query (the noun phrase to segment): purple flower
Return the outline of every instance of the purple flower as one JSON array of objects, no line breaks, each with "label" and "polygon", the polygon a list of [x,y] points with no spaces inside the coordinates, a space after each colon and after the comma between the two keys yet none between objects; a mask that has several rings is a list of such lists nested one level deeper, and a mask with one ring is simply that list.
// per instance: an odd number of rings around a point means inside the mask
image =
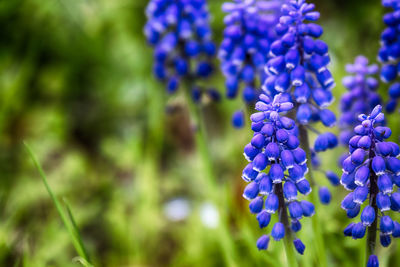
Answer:
[{"label": "purple flower", "polygon": [[269,57],[270,44],[276,39],[276,34],[273,30],[278,21],[279,9],[283,0],[267,1],[245,0],[238,0],[234,2],[227,2],[222,5],[222,10],[227,13],[224,19],[225,28],[222,42],[218,52],[218,56],[221,62],[222,71],[226,79],[226,94],[228,98],[235,98],[240,91],[243,99],[248,105],[253,104],[257,99],[260,92],[259,89],[265,78],[265,74],[263,69]]},{"label": "purple flower", "polygon": [[[360,218],[361,222],[352,225],[346,228],[344,232],[346,236],[351,236],[355,239],[361,238],[365,235],[366,227],[375,227],[375,231],[379,219],[380,242],[385,247],[391,244],[391,237],[399,237],[400,228],[391,218],[388,213],[389,210],[400,211],[400,194],[393,187],[400,172],[400,160],[397,158],[399,146],[394,143],[384,141],[389,137],[391,132],[389,127],[375,126],[381,124],[384,120],[384,114],[381,112],[383,108],[379,105],[372,109],[370,115],[363,114],[358,116],[358,119],[361,123],[354,128],[355,135],[349,141],[349,145],[350,155],[342,162],[343,170],[343,174],[340,182],[348,190],[355,190],[347,195],[342,202],[342,208],[346,210],[348,217],[353,218],[359,213],[361,205],[369,198],[369,204],[363,208]],[[372,255],[368,262],[368,266],[378,266],[378,260],[376,256]]]},{"label": "purple flower", "polygon": [[[293,132],[295,128],[292,120],[281,115],[293,109],[293,104],[289,102],[279,94],[272,99],[264,94],[260,94],[260,99],[256,104],[256,112],[251,117],[252,123],[259,123],[263,125],[254,130],[254,135],[250,143],[245,146],[244,153],[246,159],[250,161],[243,171],[243,179],[249,183],[244,190],[243,196],[250,201],[250,213],[256,213],[260,228],[267,227],[273,214],[285,212],[291,220],[291,227],[288,221],[280,221],[274,225],[271,234],[274,240],[281,240],[288,231],[297,232],[301,227],[299,220],[303,217],[308,217],[314,214],[314,206],[311,202],[297,200],[300,194],[308,194],[311,190],[310,185],[304,176],[307,170],[305,152],[299,146],[299,142]],[[302,254],[305,248],[301,241],[296,241],[294,244],[298,252]],[[261,249],[266,249],[265,237],[259,239],[257,246]]]},{"label": "purple flower", "polygon": [[161,0],[151,0],[147,6],[146,13],[148,20],[144,28],[144,33],[148,42],[154,49],[154,64],[153,71],[155,76],[166,84],[167,92],[172,93],[179,89],[184,81],[190,81],[192,88],[189,88],[194,102],[199,102],[203,94],[207,94],[211,100],[219,100],[219,94],[213,89],[209,89],[201,88],[195,85],[196,80],[207,78],[213,73],[212,59],[216,53],[216,47],[211,38],[211,30],[209,24],[209,16],[206,1],[204,0],[189,1]]},{"label": "purple flower", "polygon": [[[270,45],[270,58],[265,68],[267,77],[264,82],[262,88],[265,94],[272,97],[279,93],[290,102],[294,103],[296,123],[300,128],[313,123],[320,122],[327,127],[333,127],[336,122],[336,115],[327,108],[334,100],[331,90],[336,85],[328,67],[330,60],[327,43],[319,39],[323,32],[322,27],[314,23],[320,18],[320,13],[316,11],[314,4],[309,4],[304,0],[292,0],[282,4],[280,17],[275,29],[278,38]],[[321,166],[317,153],[336,147],[338,143],[337,137],[331,132],[321,133],[314,131],[318,134],[311,153],[312,165],[316,170]],[[330,193],[324,188],[323,193],[325,205],[328,201]],[[332,185],[337,185],[339,181],[335,181]]]},{"label": "purple flower", "polygon": [[387,27],[382,33],[380,39],[381,47],[378,53],[378,59],[382,64],[380,76],[382,81],[390,84],[389,93],[390,99],[386,106],[386,110],[389,112],[394,112],[397,106],[397,101],[400,96],[400,84],[398,81],[398,74],[400,54],[400,42],[398,26],[400,25],[400,22],[398,18],[398,14],[400,10],[400,3],[396,0],[381,0],[384,7],[393,9],[392,11],[384,15],[383,20]]},{"label": "purple flower", "polygon": [[376,92],[379,85],[378,81],[372,76],[377,74],[379,69],[377,65],[368,65],[368,59],[361,55],[356,57],[354,64],[350,64],[346,65],[346,71],[353,75],[347,76],[343,79],[343,84],[348,90],[348,92],[342,95],[340,104],[341,114],[339,121],[339,126],[341,130],[340,139],[341,144],[347,146],[350,139],[354,136],[353,129],[358,123],[358,114],[369,114],[376,105],[381,104],[381,99]]},{"label": "purple flower", "polygon": [[282,14],[275,29],[278,35],[277,40],[272,43],[270,54],[272,57],[268,62],[266,68],[267,79],[264,81],[263,89],[266,94],[273,96],[278,93],[284,93],[293,103],[297,103],[298,107],[296,111],[297,115],[297,121],[301,124],[308,124],[315,121],[321,121],[325,126],[332,127],[335,123],[336,119],[334,114],[330,111],[326,109],[334,100],[331,90],[335,85],[333,78],[328,68],[330,60],[326,43],[318,39],[322,34],[323,30],[321,26],[313,23],[306,23],[307,20],[313,22],[318,20],[320,15],[315,9],[314,4],[309,4],[304,0],[292,0],[287,3],[282,5],[281,12]]}]

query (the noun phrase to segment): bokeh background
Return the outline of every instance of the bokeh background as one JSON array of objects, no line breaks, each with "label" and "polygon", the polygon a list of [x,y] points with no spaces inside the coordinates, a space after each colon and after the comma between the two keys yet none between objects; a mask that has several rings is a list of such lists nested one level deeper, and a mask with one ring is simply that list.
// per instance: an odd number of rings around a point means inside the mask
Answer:
[{"label": "bokeh background", "polygon": [[[212,189],[206,186],[194,140],[188,109],[182,94],[167,96],[164,87],[152,77],[152,52],[143,35],[146,0],[5,0],[0,3],[0,266],[80,266],[74,259],[77,254],[37,171],[22,144],[24,139],[31,145],[43,166],[50,184],[58,198],[68,200],[89,253],[95,266],[286,266],[282,243],[272,242],[269,251],[258,252],[254,242],[262,233],[255,218],[247,211],[247,203],[241,196],[245,183],[239,178],[246,163],[241,150],[251,137],[250,127],[234,130],[230,123],[231,113],[242,105],[240,99],[233,101],[223,99],[218,103],[203,103],[201,107],[206,123],[208,144],[218,179]],[[375,61],[380,33],[383,29],[382,16],[385,11],[378,0],[315,0],[325,32],[322,39],[329,44],[333,63],[331,67],[337,83],[334,93],[338,100],[345,89],[341,84],[345,65],[361,53]],[[362,266],[366,240],[344,239],[342,231],[349,221],[340,206],[345,190],[332,187],[333,199],[329,206],[317,206],[318,215],[322,219],[329,266]],[[306,218],[300,235],[307,247],[305,255],[298,258],[301,266],[316,266],[310,237],[311,220]],[[215,41],[220,42],[223,29],[221,0],[209,0]],[[378,250],[382,266],[400,266],[400,246],[395,242],[388,250]],[[323,155],[323,165],[341,174],[335,163],[344,149],[339,148]],[[211,82],[224,95],[223,77],[218,71]],[[398,117],[388,119],[395,136],[399,136]],[[316,178],[328,185],[321,173]],[[332,107],[337,114],[338,104],[337,100]],[[386,86],[380,88],[385,99]]]}]

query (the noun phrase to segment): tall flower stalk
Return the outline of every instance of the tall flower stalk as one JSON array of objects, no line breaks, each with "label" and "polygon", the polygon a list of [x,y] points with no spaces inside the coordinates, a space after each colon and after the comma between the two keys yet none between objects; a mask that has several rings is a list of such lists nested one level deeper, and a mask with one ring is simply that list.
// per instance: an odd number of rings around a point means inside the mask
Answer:
[{"label": "tall flower stalk", "polygon": [[400,193],[394,189],[394,185],[400,186],[400,160],[396,157],[400,157],[400,149],[398,145],[392,142],[384,141],[391,136],[391,128],[380,126],[374,126],[384,121],[384,114],[381,112],[382,108],[379,104],[372,111],[370,115],[361,114],[359,117],[360,124],[354,128],[355,135],[349,140],[349,149],[350,153],[346,159],[342,162],[343,170],[343,174],[341,178],[341,182],[347,190],[352,191],[343,199],[341,206],[346,210],[348,218],[355,218],[360,212],[362,204],[368,200],[369,202],[362,210],[360,218],[361,222],[349,224],[344,231],[344,236],[350,236],[354,239],[358,239],[363,238],[367,232],[367,238],[366,247],[368,260],[366,261],[368,267],[380,266],[376,254],[376,245],[377,231],[379,231],[379,237],[381,245],[385,247],[389,246],[391,242],[391,237],[400,237],[400,224],[392,219],[388,214],[390,210],[396,211],[400,211]]},{"label": "tall flower stalk", "polygon": [[187,104],[194,124],[192,128],[195,134],[196,143],[200,156],[202,160],[203,168],[208,185],[212,187],[215,182],[215,175],[213,170],[211,158],[208,149],[204,123],[201,112],[201,100],[204,95],[208,95],[210,99],[219,100],[218,92],[213,89],[206,89],[198,85],[199,81],[209,77],[213,71],[212,60],[216,52],[216,48],[211,39],[211,30],[209,24],[209,15],[207,6],[205,0],[188,1],[184,0],[177,1],[173,0],[151,0],[148,5],[146,10],[146,14],[148,18],[144,31],[148,41],[154,48],[154,73],[156,77],[165,83],[167,92],[173,93],[181,87],[185,87],[183,94],[187,100]]},{"label": "tall flower stalk", "polygon": [[400,60],[400,33],[399,29],[400,21],[399,17],[400,7],[400,2],[396,0],[382,0],[382,6],[393,9],[382,18],[387,28],[381,33],[381,47],[378,54],[378,60],[382,63],[381,74],[381,80],[386,83],[390,83],[389,92],[390,99],[386,106],[386,110],[389,112],[395,111],[397,107],[397,103],[400,96],[399,66]]},{"label": "tall flower stalk", "polygon": [[342,95],[340,104],[341,114],[339,121],[339,126],[341,131],[339,140],[341,144],[347,146],[349,141],[354,135],[353,129],[358,125],[358,114],[368,114],[372,111],[374,107],[382,102],[380,96],[375,92],[378,88],[379,84],[378,80],[374,78],[374,75],[378,73],[379,69],[376,64],[368,65],[368,59],[364,56],[360,55],[355,58],[354,64],[346,64],[346,70],[350,75],[343,78],[342,83],[349,91]]},{"label": "tall flower stalk", "polygon": [[[201,108],[204,98],[216,101],[220,99],[219,92],[200,83],[213,74],[213,68],[212,61],[216,53],[216,47],[211,39],[211,29],[209,23],[209,14],[206,0],[151,0],[147,6],[146,13],[148,20],[145,26],[144,31],[149,44],[154,47],[154,66],[153,71],[156,77],[165,84],[167,92],[173,94],[180,88],[186,100],[193,123],[192,128],[195,138],[197,150],[201,161],[204,192],[214,204],[222,203],[221,195],[217,190],[217,181],[207,140],[205,125]],[[229,241],[230,237],[225,224],[227,220],[225,210],[219,205],[219,215],[221,215],[221,222],[217,232],[219,241],[224,253],[227,265],[233,266],[235,256]]]},{"label": "tall flower stalk", "polygon": [[279,216],[278,222],[272,227],[271,234],[261,236],[256,243],[259,250],[267,250],[271,235],[276,242],[284,238],[285,249],[289,266],[296,266],[297,262],[293,254],[293,245],[299,254],[304,254],[305,247],[301,240],[296,237],[296,233],[301,229],[300,218],[314,215],[314,206],[311,202],[298,200],[298,193],[306,195],[311,192],[310,184],[304,175],[308,170],[306,163],[306,154],[299,146],[299,141],[295,134],[295,121],[282,115],[293,109],[293,104],[284,99],[281,94],[275,95],[273,100],[265,94],[261,94],[256,106],[257,113],[251,114],[251,121],[258,126],[253,128],[254,135],[250,143],[244,147],[244,156],[250,163],[244,168],[242,178],[249,183],[244,190],[243,196],[250,201],[249,207],[251,213],[256,214],[260,228],[268,227],[272,215],[277,212]]},{"label": "tall flower stalk", "polygon": [[[328,127],[334,126],[336,121],[334,113],[327,108],[334,100],[331,90],[336,84],[327,66],[330,62],[327,43],[319,39],[323,33],[322,27],[312,22],[319,20],[320,13],[316,11],[314,4],[309,4],[304,0],[292,0],[282,5],[281,16],[275,29],[279,37],[271,45],[270,53],[272,57],[268,62],[265,69],[268,76],[263,85],[263,90],[272,96],[281,93],[282,97],[293,103],[295,107],[290,116],[296,120],[297,132],[301,146],[306,153],[310,168],[308,174],[312,186],[318,185],[311,167],[318,169],[319,165],[317,153],[335,147],[338,143],[336,136],[329,132],[321,133],[312,128],[311,123],[319,122]],[[316,255],[320,266],[326,266],[325,248],[319,218],[314,215],[313,220]],[[329,190],[325,187],[320,187],[318,191],[314,190],[310,200],[315,201],[319,198],[323,204],[329,203],[331,196]],[[337,185],[339,180],[333,172],[327,171],[326,176],[333,185]],[[316,132],[318,136],[312,149],[309,141],[309,131]]]},{"label": "tall flower stalk", "polygon": [[[270,44],[278,37],[274,31],[274,27],[278,21],[279,10],[283,0],[266,1],[248,0],[236,0],[233,2],[227,2],[223,4],[222,9],[227,14],[224,19],[225,28],[222,42],[219,49],[218,56],[221,62],[222,72],[226,79],[226,96],[230,99],[235,98],[242,90],[242,96],[247,109],[257,101],[261,85],[265,79],[265,74],[263,69],[269,57]],[[244,113],[241,109],[233,113],[232,122],[235,127],[239,128],[244,126]]]},{"label": "tall flower stalk", "polygon": [[216,47],[211,38],[211,29],[209,23],[209,14],[206,2],[205,0],[188,1],[184,0],[177,1],[173,0],[151,0],[146,9],[146,13],[148,20],[144,28],[144,32],[148,42],[154,49],[154,64],[153,71],[155,76],[166,85],[166,89],[168,93],[173,93],[183,86],[189,87],[184,90],[187,90],[192,97],[193,102],[199,102],[204,95],[208,95],[212,99],[219,98],[215,90],[199,86],[198,82],[211,76],[213,72],[212,60],[216,52]]}]

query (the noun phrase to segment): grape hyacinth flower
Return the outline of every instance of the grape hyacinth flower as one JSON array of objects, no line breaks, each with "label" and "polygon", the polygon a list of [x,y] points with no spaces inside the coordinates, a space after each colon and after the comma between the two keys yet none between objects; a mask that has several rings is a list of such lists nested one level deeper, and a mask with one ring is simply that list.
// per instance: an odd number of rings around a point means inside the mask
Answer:
[{"label": "grape hyacinth flower", "polygon": [[[243,84],[242,96],[244,101],[247,105],[254,105],[258,98],[260,91],[259,89],[265,78],[265,74],[263,68],[267,61],[271,43],[275,40],[276,36],[274,31],[274,27],[278,21],[278,14],[282,0],[268,1],[244,0],[237,0],[234,2],[227,2],[222,5],[222,10],[227,13],[224,19],[224,23],[226,27],[224,31],[224,37],[219,49],[218,56],[221,62],[222,71],[226,79],[226,94],[228,98],[235,98],[239,92]],[[233,119],[234,126],[238,128],[244,126],[244,116],[241,120]],[[236,118],[242,113],[235,113]]]},{"label": "grape hyacinth flower", "polygon": [[340,138],[339,139],[341,144],[347,146],[350,138],[354,136],[353,128],[358,125],[358,114],[369,114],[375,106],[381,104],[381,100],[380,96],[376,92],[380,82],[372,76],[378,73],[379,69],[376,64],[368,65],[368,59],[361,55],[356,57],[354,64],[350,64],[346,65],[346,71],[352,75],[347,76],[342,80],[343,84],[348,90],[348,92],[342,95],[340,104],[341,114],[342,114],[339,120],[339,126],[341,130]]},{"label": "grape hyacinth flower", "polygon": [[393,10],[385,15],[384,14],[383,20],[387,27],[381,34],[381,47],[378,54],[378,60],[382,63],[381,74],[381,80],[386,83],[390,83],[389,93],[390,99],[386,106],[386,110],[389,112],[394,112],[397,106],[397,101],[400,96],[400,81],[398,81],[400,65],[400,33],[399,29],[400,21],[400,2],[396,0],[382,0],[382,5],[387,8],[391,8]]},{"label": "grape hyacinth flower", "polygon": [[[271,44],[270,51],[271,58],[266,65],[265,70],[268,76],[263,85],[264,92],[271,96],[281,93],[289,101],[295,104],[295,111],[293,115],[298,126],[298,133],[302,145],[314,167],[319,167],[317,153],[336,147],[338,143],[336,136],[331,132],[320,133],[310,126],[311,123],[320,122],[328,127],[333,127],[336,122],[335,114],[327,108],[334,100],[331,90],[336,85],[328,67],[330,60],[327,43],[318,39],[323,33],[322,27],[314,23],[320,18],[320,13],[316,11],[314,4],[309,4],[304,0],[292,0],[282,5],[281,12],[282,14],[275,28],[278,38]],[[310,152],[307,129],[316,132],[318,136],[315,141],[313,148]],[[330,199],[325,188],[320,195],[322,203],[327,203]],[[327,178],[331,181],[332,172],[326,172]],[[337,186],[337,178],[332,184]],[[312,176],[310,181],[314,183]]]},{"label": "grape hyacinth flower", "polygon": [[219,100],[219,93],[214,89],[205,89],[196,85],[197,81],[207,78],[213,73],[213,69],[212,60],[216,52],[216,48],[211,39],[211,30],[209,24],[209,15],[207,6],[205,0],[196,0],[192,1],[184,0],[151,0],[147,6],[146,13],[148,20],[144,28],[144,32],[148,42],[154,49],[154,64],[153,71],[155,76],[166,84],[167,93],[174,93],[185,80],[190,82],[191,96],[194,102],[199,102],[203,94],[207,94],[209,99],[214,100]]},{"label": "grape hyacinth flower", "polygon": [[[301,229],[300,218],[314,215],[314,205],[307,201],[298,199],[299,194],[308,195],[311,191],[310,184],[305,177],[305,173],[308,171],[306,163],[306,154],[299,146],[299,140],[293,133],[295,122],[291,119],[280,114],[290,111],[293,107],[292,103],[287,101],[279,94],[275,96],[273,100],[265,94],[261,94],[256,106],[257,113],[251,114],[251,121],[258,126],[253,128],[254,135],[250,143],[244,147],[244,156],[250,163],[244,168],[242,177],[248,184],[244,190],[243,197],[250,201],[249,207],[251,213],[257,214],[257,218],[260,228],[268,227],[272,215],[277,212],[279,216],[279,221],[275,223],[270,234],[276,242],[286,237],[291,240],[293,235]],[[260,250],[267,249],[270,235],[263,235],[257,242],[257,246]],[[305,246],[299,239],[295,238],[293,244],[298,253],[303,254]]]},{"label": "grape hyacinth flower", "polygon": [[[361,222],[349,224],[344,231],[345,236],[350,236],[354,239],[358,239],[363,238],[367,233],[367,244],[369,260],[367,266],[377,266],[378,259],[375,254],[375,248],[377,229],[379,229],[380,243],[385,247],[389,246],[391,242],[391,237],[395,238],[400,236],[400,224],[392,219],[389,215],[389,210],[400,211],[400,193],[394,187],[394,185],[400,186],[400,161],[398,158],[400,154],[400,149],[398,145],[392,142],[384,141],[391,136],[391,128],[374,125],[384,122],[384,115],[382,112],[382,107],[378,104],[368,116],[363,114],[359,116],[360,124],[354,128],[355,135],[349,140],[349,149],[350,153],[346,159],[342,162],[343,174],[341,178],[341,183],[346,189],[351,191],[343,200],[341,206],[346,211],[349,218],[354,218],[361,212],[360,218]],[[361,209],[361,205],[368,199],[370,202]]]}]

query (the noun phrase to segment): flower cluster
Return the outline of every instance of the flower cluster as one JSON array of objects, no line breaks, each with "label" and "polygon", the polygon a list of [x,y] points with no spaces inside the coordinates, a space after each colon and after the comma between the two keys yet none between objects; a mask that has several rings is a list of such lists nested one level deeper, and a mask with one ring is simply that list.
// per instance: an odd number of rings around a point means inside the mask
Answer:
[{"label": "flower cluster", "polygon": [[326,43],[318,39],[323,33],[322,27],[314,23],[305,23],[305,21],[317,21],[320,16],[319,12],[314,11],[315,5],[306,3],[304,0],[291,0],[289,3],[282,5],[282,15],[276,27],[276,31],[279,36],[277,40],[271,44],[270,52],[273,58],[268,61],[266,69],[268,76],[262,88],[271,95],[279,93],[287,93],[298,104],[296,118],[300,124],[308,124],[309,122],[320,121],[326,126],[331,127],[335,124],[336,120],[334,113],[326,108],[332,103],[334,99],[331,90],[335,85],[334,80],[327,66],[330,62],[330,58],[328,54],[328,47]]},{"label": "flower cluster", "polygon": [[[272,57],[268,62],[265,69],[268,76],[263,85],[263,91],[272,96],[281,93],[290,101],[296,104],[296,121],[301,125],[306,125],[310,123],[319,121],[328,127],[334,126],[336,122],[335,114],[327,108],[334,100],[331,90],[335,85],[334,79],[327,67],[330,62],[327,44],[318,38],[324,33],[322,27],[314,23],[305,23],[309,21],[317,21],[321,14],[315,10],[315,5],[307,3],[303,0],[291,0],[287,4],[283,4],[281,10],[282,14],[275,28],[278,38],[271,44],[270,53]],[[336,136],[330,132],[322,133],[318,133],[312,152],[313,166],[319,165],[316,153],[336,147],[338,143]],[[329,203],[331,197],[327,188],[319,188],[320,201],[325,204]],[[338,184],[338,177],[331,172],[325,174],[334,186]]]},{"label": "flower cluster", "polygon": [[343,174],[340,182],[346,189],[352,191],[343,199],[341,206],[346,210],[348,218],[355,218],[360,212],[361,206],[369,197],[369,204],[365,206],[362,210],[360,218],[361,222],[349,224],[344,231],[345,236],[351,236],[355,239],[363,238],[368,227],[374,226],[371,231],[376,230],[379,218],[380,243],[386,248],[391,242],[391,237],[400,237],[400,224],[394,220],[387,214],[389,210],[400,211],[400,193],[394,190],[394,185],[400,186],[400,160],[397,158],[400,154],[400,150],[398,145],[392,142],[384,141],[392,135],[390,128],[382,126],[374,126],[375,123],[382,123],[384,120],[384,115],[381,111],[382,107],[379,105],[374,108],[369,116],[363,114],[359,116],[360,124],[354,128],[355,135],[349,140],[349,147],[350,155],[342,162]]},{"label": "flower cluster", "polygon": [[[271,43],[275,40],[276,35],[273,29],[278,21],[278,13],[282,0],[268,1],[244,0],[239,0],[234,3],[228,2],[223,4],[222,10],[227,13],[224,19],[226,27],[224,31],[224,37],[219,50],[218,56],[221,61],[222,71],[226,79],[227,98],[236,98],[242,83],[244,84],[244,88],[242,92],[242,96],[245,102],[249,105],[254,104],[258,97],[260,88],[265,78],[265,74],[263,68],[267,61]],[[233,119],[234,126],[239,127],[243,127],[243,119],[239,120],[240,116],[243,118],[243,112],[236,112]]]},{"label": "flower cluster", "polygon": [[369,114],[376,105],[381,104],[381,97],[376,93],[379,83],[372,75],[378,74],[379,69],[377,65],[368,65],[368,59],[361,55],[356,58],[354,64],[348,64],[346,67],[346,71],[353,75],[347,76],[343,79],[343,84],[348,90],[348,92],[342,95],[341,100],[340,107],[342,114],[339,121],[339,125],[341,129],[341,133],[339,139],[342,144],[347,146],[350,138],[354,136],[353,128],[358,125],[358,119],[357,114]]},{"label": "flower cluster", "polygon": [[[295,128],[295,122],[291,119],[278,114],[293,109],[293,104],[277,94],[272,101],[266,94],[261,94],[260,99],[256,104],[257,113],[251,115],[253,126],[254,135],[250,143],[244,147],[244,156],[250,162],[243,170],[243,179],[249,183],[244,190],[243,197],[251,201],[249,206],[251,213],[257,214],[257,218],[260,228],[267,227],[271,219],[271,215],[278,211],[280,220],[273,226],[271,233],[272,238],[277,241],[282,239],[286,234],[290,236],[301,229],[301,225],[299,221],[303,216],[307,217],[314,215],[314,205],[306,200],[298,201],[298,193],[306,195],[311,192],[310,184],[304,176],[308,170],[306,163],[306,152],[299,147],[299,140],[293,132]],[[257,248],[262,249],[267,249],[269,241],[269,235],[263,235],[257,242]],[[299,239],[295,238],[294,245],[299,254],[303,254],[305,246]],[[287,210],[290,212],[291,227],[288,220]]]},{"label": "flower cluster", "polygon": [[389,89],[389,93],[391,100],[387,103],[386,110],[389,112],[393,112],[396,108],[397,104],[397,100],[400,96],[400,82],[394,82],[398,76],[400,65],[400,31],[399,27],[400,23],[400,2],[397,0],[381,0],[384,7],[393,9],[393,11],[386,14],[383,18],[383,20],[387,27],[381,34],[381,47],[378,54],[378,58],[383,64],[381,71],[381,80],[386,83],[392,83]]},{"label": "flower cluster", "polygon": [[[209,77],[213,71],[213,67],[211,61],[216,52],[216,48],[211,39],[211,30],[209,24],[209,16],[207,6],[205,0],[151,0],[147,6],[146,13],[148,20],[145,26],[144,31],[148,41],[154,48],[154,73],[156,77],[166,83],[166,88],[169,93],[173,93],[177,90],[184,79],[192,82],[196,80]],[[204,91],[199,86],[192,85],[192,97],[194,101],[199,101]],[[207,89],[207,93],[210,99],[217,100],[219,97],[214,89]]]}]

